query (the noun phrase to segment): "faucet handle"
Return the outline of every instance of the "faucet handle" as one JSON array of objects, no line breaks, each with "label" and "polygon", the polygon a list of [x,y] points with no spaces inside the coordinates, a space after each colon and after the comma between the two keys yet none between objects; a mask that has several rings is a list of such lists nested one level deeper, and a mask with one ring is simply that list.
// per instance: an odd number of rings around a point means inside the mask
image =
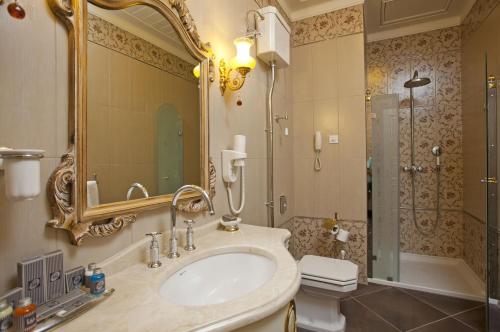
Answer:
[{"label": "faucet handle", "polygon": [[148,264],[148,267],[153,268],[157,268],[161,266],[160,257],[160,252],[158,240],[158,236],[162,234],[161,232],[151,232],[146,234],[146,236],[151,236],[152,240],[151,239],[150,250],[150,260]]},{"label": "faucet handle", "polygon": [[187,226],[188,228],[192,228],[193,224],[197,223],[196,222],[195,220],[187,219],[189,220],[185,220],[184,222]]},{"label": "faucet handle", "polygon": [[193,226],[194,222],[195,224],[195,220],[187,220],[183,221],[185,222],[187,226],[186,235],[186,246],[183,248],[187,251],[192,251],[196,249],[194,242],[193,233],[194,235]]},{"label": "faucet handle", "polygon": [[152,240],[152,242],[157,242],[158,238],[158,236],[162,234],[162,232],[152,232],[144,234],[147,236],[151,236]]}]

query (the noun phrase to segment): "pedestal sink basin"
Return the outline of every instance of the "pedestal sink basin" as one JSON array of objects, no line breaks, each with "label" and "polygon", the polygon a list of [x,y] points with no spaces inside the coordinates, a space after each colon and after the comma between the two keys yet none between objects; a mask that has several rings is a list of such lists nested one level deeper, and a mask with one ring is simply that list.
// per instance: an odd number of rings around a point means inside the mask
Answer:
[{"label": "pedestal sink basin", "polygon": [[273,276],[276,270],[276,265],[274,261],[264,256],[248,253],[228,253],[207,257],[187,265],[168,278],[160,288],[160,293],[169,303],[192,306],[198,306],[222,303],[242,296],[260,287]]}]

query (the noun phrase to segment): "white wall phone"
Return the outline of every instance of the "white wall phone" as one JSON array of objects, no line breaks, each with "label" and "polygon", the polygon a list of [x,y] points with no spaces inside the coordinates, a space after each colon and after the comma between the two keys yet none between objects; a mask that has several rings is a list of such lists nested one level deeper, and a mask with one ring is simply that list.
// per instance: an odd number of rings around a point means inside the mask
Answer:
[{"label": "white wall phone", "polygon": [[[242,212],[245,204],[245,175],[244,168],[245,164],[244,160],[247,156],[246,152],[246,137],[243,135],[235,135],[233,139],[233,150],[222,150],[222,174],[223,180],[226,184],[226,188],[228,196],[228,200],[231,213],[236,216]],[[231,188],[231,184],[237,181],[238,174],[238,170],[241,170],[241,180],[240,193],[241,191],[240,205],[238,209],[234,208]]]},{"label": "white wall phone", "polygon": [[322,166],[321,163],[320,154],[322,147],[322,135],[320,131],[316,131],[314,137],[314,142],[315,156],[314,167],[315,171],[320,171]]}]

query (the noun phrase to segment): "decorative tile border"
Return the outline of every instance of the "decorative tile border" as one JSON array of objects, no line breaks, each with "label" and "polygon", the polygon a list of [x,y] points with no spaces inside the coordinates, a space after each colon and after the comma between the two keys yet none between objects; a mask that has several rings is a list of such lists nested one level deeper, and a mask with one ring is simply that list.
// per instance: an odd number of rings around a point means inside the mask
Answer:
[{"label": "decorative tile border", "polygon": [[462,23],[461,27],[462,35],[463,40],[466,41],[474,31],[475,31],[480,27],[482,23],[488,16],[496,7],[500,2],[497,0],[477,0],[467,15]]},{"label": "decorative tile border", "polygon": [[417,210],[416,213],[418,225],[426,233],[433,233],[429,235],[423,235],[419,233],[413,221],[413,216],[412,209],[400,209],[400,250],[403,252],[426,255],[455,258],[462,258],[464,250],[464,220],[462,211],[445,210],[441,211],[440,220],[436,228],[435,232],[431,232],[436,222],[436,212],[431,210],[425,211]]},{"label": "decorative tile border", "polygon": [[295,47],[307,44],[326,40],[346,35],[363,32],[363,5],[357,5],[339,10],[293,22],[292,31],[292,46]]},{"label": "decorative tile border", "polygon": [[341,249],[346,250],[348,259],[358,265],[359,269],[359,281],[363,283],[367,283],[367,226],[366,222],[358,221],[340,221],[340,227],[350,232],[349,239],[345,244],[337,240],[323,226],[325,219],[321,218],[299,217],[294,217],[282,225],[281,228],[287,228],[292,234],[289,246],[289,250],[295,259],[299,260],[305,255],[315,255],[327,257],[339,258]]},{"label": "decorative tile border", "polygon": [[463,257],[465,261],[481,280],[485,280],[486,276],[486,263],[485,259],[486,245],[486,226],[484,222],[474,217],[466,212],[464,212],[464,241],[467,245],[464,251]]},{"label": "decorative tile border", "polygon": [[138,37],[133,34],[118,27],[94,15],[89,14],[88,19],[88,40],[95,43],[150,65],[174,75],[190,81],[197,81],[192,72],[194,66],[186,61]]}]

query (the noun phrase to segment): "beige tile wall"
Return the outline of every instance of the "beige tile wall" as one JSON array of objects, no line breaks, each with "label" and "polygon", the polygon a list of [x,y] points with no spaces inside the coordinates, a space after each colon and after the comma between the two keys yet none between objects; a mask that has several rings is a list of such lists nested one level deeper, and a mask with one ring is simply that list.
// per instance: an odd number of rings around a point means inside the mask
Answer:
[{"label": "beige tile wall", "polygon": [[[364,114],[364,37],[361,32],[292,48],[293,103],[294,125],[293,129],[294,151],[295,214],[299,216],[316,217],[330,217],[337,211],[342,219],[366,221],[365,119]],[[318,172],[314,170],[314,144],[313,137],[315,131],[321,131],[323,147],[320,155],[322,162],[322,170]],[[339,144],[328,144],[328,135],[339,135]]]},{"label": "beige tile wall", "polygon": [[[0,146],[42,148],[48,152],[42,162],[42,180],[44,184],[66,149],[67,101],[67,35],[63,27],[54,17],[45,1],[35,0],[23,0],[28,15],[24,21],[14,21],[5,10],[0,10],[0,29],[3,34],[0,58],[0,139]],[[16,262],[21,259],[59,248],[65,252],[66,269],[93,261],[100,261],[142,238],[147,231],[164,231],[168,229],[170,221],[168,208],[141,214],[137,222],[116,236],[99,239],[86,239],[81,247],[70,246],[66,233],[47,228],[44,223],[52,217],[45,194],[32,201],[12,202],[6,200],[3,193],[3,176],[0,175],[0,278],[0,294],[15,285]],[[266,225],[265,190],[266,172],[265,127],[267,66],[259,61],[255,70],[251,72],[240,94],[243,101],[241,108],[236,106],[236,93],[228,93],[222,98],[217,83],[212,84],[210,90],[210,149],[219,175],[221,167],[220,151],[230,146],[234,134],[247,134],[249,157],[247,161],[247,205],[242,215],[245,223]],[[222,56],[229,58],[235,53],[232,41],[246,32],[245,21],[246,11],[258,8],[254,0],[217,0],[217,7],[209,0],[187,0],[187,4],[198,26],[202,39],[211,42],[218,60]],[[293,217],[292,159],[287,151],[291,151],[291,136],[287,137],[276,132],[276,155],[281,157],[277,164],[284,165],[276,175],[276,195],[285,194],[289,197],[289,210],[283,218]],[[277,74],[278,80],[274,103],[276,112],[287,112],[292,116],[291,107],[286,101],[289,94],[287,70],[279,69]],[[228,212],[225,190],[220,176],[217,177],[215,206],[217,217]],[[201,216],[196,218],[200,224],[213,218]],[[287,125],[291,127],[293,122],[288,120]]]},{"label": "beige tile wall", "polygon": [[[88,139],[87,143],[88,161],[87,166],[89,175],[97,174],[99,182],[100,203],[124,201],[127,190],[133,182],[138,182],[144,185],[151,195],[158,195],[158,183],[157,176],[158,160],[156,112],[162,104],[173,104],[183,121],[184,139],[184,183],[199,184],[199,134],[198,89],[196,81],[185,79],[133,58],[95,43],[88,42],[88,83],[89,87],[88,106]],[[136,192],[132,198],[141,198],[140,194]]]},{"label": "beige tile wall", "polygon": [[[291,104],[293,115],[293,126],[292,130],[293,146],[291,153],[293,157],[294,217],[287,220],[281,227],[289,229],[292,234],[290,249],[296,260],[307,254],[338,258],[341,249],[347,250],[349,259],[358,264],[360,269],[359,278],[360,282],[366,282],[367,235],[366,220],[366,193],[364,93],[365,87],[364,58],[364,42],[361,6],[355,6],[293,23],[292,31]],[[349,242],[344,245],[337,241],[323,228],[324,218],[333,216],[335,212],[339,213],[342,227],[350,232]],[[314,144],[313,137],[315,131],[321,131],[323,136],[323,148],[321,152],[322,168],[319,172],[314,171]],[[339,135],[340,144],[328,144],[328,137],[331,133]]]}]

